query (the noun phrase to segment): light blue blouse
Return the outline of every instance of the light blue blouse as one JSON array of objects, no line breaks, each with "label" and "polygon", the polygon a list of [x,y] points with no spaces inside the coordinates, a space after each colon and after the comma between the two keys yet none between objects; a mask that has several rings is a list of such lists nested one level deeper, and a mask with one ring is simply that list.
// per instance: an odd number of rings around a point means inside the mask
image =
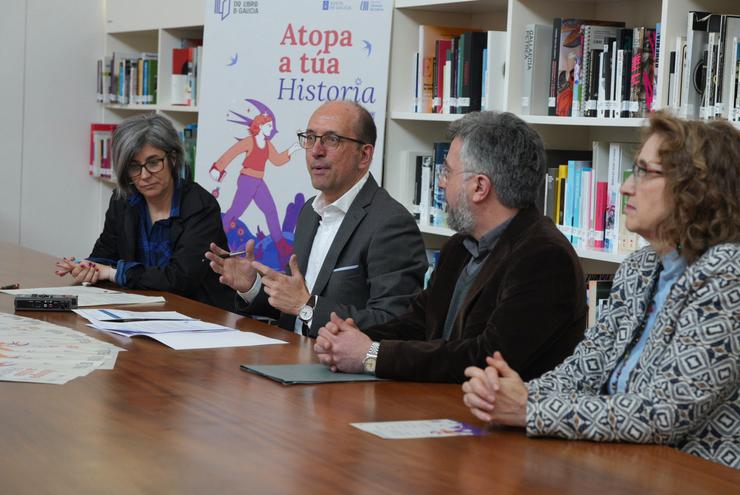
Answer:
[{"label": "light blue blouse", "polygon": [[642,335],[627,357],[622,359],[612,372],[608,385],[608,392],[612,394],[625,392],[627,381],[631,372],[637,364],[654,326],[656,318],[665,302],[673,285],[683,273],[687,266],[686,261],[674,250],[661,257],[663,268],[659,276],[658,285],[649,308]]}]

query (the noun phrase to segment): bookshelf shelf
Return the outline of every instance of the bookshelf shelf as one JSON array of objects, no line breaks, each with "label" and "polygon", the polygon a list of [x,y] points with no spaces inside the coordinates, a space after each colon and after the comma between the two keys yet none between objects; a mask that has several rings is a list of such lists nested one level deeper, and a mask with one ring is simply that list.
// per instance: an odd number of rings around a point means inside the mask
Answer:
[{"label": "bookshelf shelf", "polygon": [[421,232],[425,234],[429,234],[446,237],[450,237],[454,235],[455,231],[449,228],[436,226],[419,224],[419,228]]},{"label": "bookshelf shelf", "polygon": [[132,111],[145,112],[156,111],[158,107],[156,104],[120,104],[106,103],[105,108],[113,110],[119,110]]},{"label": "bookshelf shelf", "polygon": [[404,120],[430,122],[452,122],[463,116],[460,114],[448,114],[428,113],[406,112],[400,112],[396,111],[390,113],[390,118],[394,120]]},{"label": "bookshelf shelf", "polygon": [[474,13],[485,12],[498,8],[507,8],[507,0],[396,0],[395,5],[397,9],[416,9],[441,12],[451,12],[455,13],[464,12]]},{"label": "bookshelf shelf", "polygon": [[198,113],[198,106],[172,105],[159,105],[158,110],[169,112],[197,113]]},{"label": "bookshelf shelf", "polygon": [[581,248],[575,248],[576,252],[580,258],[591,260],[601,261],[613,263],[621,263],[629,253],[616,253],[597,250]]},{"label": "bookshelf shelf", "polygon": [[640,118],[600,118],[578,117],[539,116],[526,115],[519,116],[527,123],[541,125],[566,126],[612,127],[610,128],[638,128],[644,125],[646,119]]}]

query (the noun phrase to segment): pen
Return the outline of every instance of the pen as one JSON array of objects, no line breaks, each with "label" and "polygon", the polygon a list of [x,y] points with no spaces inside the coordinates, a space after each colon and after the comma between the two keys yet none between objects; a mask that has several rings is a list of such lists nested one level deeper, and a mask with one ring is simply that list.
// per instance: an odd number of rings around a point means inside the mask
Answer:
[{"label": "pen", "polygon": [[[223,256],[219,256],[223,259],[226,259],[238,256],[244,255],[246,252],[246,250],[242,250],[241,251],[229,252],[227,255]],[[209,261],[205,257],[201,259],[201,262],[204,262]]]},{"label": "pen", "polygon": [[20,286],[19,283],[14,283],[12,284],[11,284],[3,286],[0,287],[0,290],[8,290],[19,289]]},{"label": "pen", "polygon": [[225,258],[230,258],[243,255],[246,254],[246,250],[242,250],[240,251],[231,252],[226,256],[223,257]]}]

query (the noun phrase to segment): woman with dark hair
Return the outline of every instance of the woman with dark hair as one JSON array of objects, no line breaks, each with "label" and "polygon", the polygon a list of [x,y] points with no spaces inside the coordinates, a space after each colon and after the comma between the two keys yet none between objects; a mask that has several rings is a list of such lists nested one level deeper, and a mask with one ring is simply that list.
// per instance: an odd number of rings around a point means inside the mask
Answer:
[{"label": "woman with dark hair", "polygon": [[57,276],[71,275],[76,283],[94,284],[101,280],[108,280],[126,288],[169,291],[226,309],[233,309],[233,291],[218,282],[218,277],[202,259],[202,253],[207,251],[210,241],[226,247],[226,240],[221,223],[219,205],[213,196],[191,180],[179,137],[169,120],[160,115],[151,114],[129,118],[120,123],[114,132],[112,142],[112,162],[117,181],[106,215],[104,229],[88,258],[80,262],[67,257],[57,262]]},{"label": "woman with dark hair", "polygon": [[740,132],[726,122],[683,121],[659,111],[651,116],[632,175],[621,187],[626,198],[626,227],[647,239],[650,245],[628,256],[617,271],[606,309],[571,356],[555,369],[525,384],[498,352],[488,359],[488,368],[468,367],[463,401],[480,420],[525,428],[528,435],[594,440],[665,444],[740,470],[740,220]]}]

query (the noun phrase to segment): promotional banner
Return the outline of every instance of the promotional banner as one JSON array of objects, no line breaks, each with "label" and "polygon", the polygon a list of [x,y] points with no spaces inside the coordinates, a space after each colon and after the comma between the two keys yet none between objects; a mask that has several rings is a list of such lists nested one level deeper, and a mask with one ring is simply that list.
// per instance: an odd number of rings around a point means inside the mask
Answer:
[{"label": "promotional banner", "polygon": [[223,223],[231,251],[241,251],[248,240],[255,239],[257,259],[274,268],[283,269],[293,251],[293,235],[298,215],[306,200],[315,194],[306,166],[305,151],[298,144],[296,133],[305,129],[311,113],[324,102],[335,100],[352,100],[363,105],[372,113],[379,131],[371,172],[381,182],[392,7],[392,0],[215,0],[206,4],[203,64],[201,82],[195,179],[218,199],[223,213]]}]

